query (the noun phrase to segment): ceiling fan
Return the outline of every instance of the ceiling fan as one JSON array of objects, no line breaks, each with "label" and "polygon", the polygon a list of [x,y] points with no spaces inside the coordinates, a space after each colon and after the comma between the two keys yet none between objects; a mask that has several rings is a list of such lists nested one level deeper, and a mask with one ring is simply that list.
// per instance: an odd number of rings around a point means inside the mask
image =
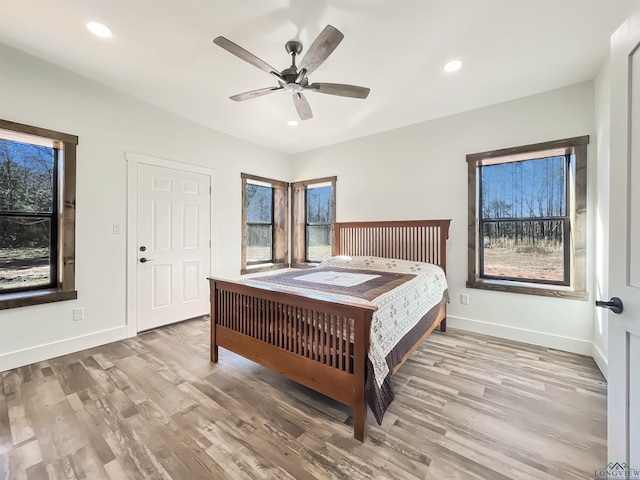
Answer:
[{"label": "ceiling fan", "polygon": [[292,61],[291,66],[281,71],[276,69],[246,50],[222,36],[217,37],[212,41],[220,47],[273,76],[278,81],[278,86],[263,88],[234,95],[229,98],[235,101],[242,101],[254,98],[282,90],[292,93],[294,104],[301,119],[306,120],[313,117],[310,105],[302,92],[311,91],[332,95],[364,99],[368,96],[370,89],[365,87],[332,83],[309,83],[308,76],[316,70],[331,54],[345,36],[333,26],[327,25],[315,40],[302,59],[299,66],[296,66],[296,58],[302,52],[303,46],[299,41],[295,40],[288,41],[285,45],[285,49],[291,56]]}]

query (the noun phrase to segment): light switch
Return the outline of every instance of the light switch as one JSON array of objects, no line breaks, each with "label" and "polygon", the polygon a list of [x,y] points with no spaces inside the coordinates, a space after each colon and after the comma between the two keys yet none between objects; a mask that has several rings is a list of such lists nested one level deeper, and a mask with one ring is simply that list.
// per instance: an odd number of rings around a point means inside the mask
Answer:
[{"label": "light switch", "polygon": [[122,233],[122,225],[120,224],[113,224],[113,234],[116,235],[121,235]]}]

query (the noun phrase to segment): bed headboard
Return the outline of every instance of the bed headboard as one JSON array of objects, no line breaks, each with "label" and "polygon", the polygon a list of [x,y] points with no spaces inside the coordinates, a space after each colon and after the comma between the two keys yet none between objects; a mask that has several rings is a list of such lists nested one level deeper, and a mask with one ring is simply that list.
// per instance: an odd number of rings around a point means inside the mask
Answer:
[{"label": "bed headboard", "polygon": [[450,220],[416,220],[414,221],[383,221],[361,222],[340,222],[334,224],[333,255],[375,256],[433,263],[439,265],[446,271],[446,242],[448,235]]}]

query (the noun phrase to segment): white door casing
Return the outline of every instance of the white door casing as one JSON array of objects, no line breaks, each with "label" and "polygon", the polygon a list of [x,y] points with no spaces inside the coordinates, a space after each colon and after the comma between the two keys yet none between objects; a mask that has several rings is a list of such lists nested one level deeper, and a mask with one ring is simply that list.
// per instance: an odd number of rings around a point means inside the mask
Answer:
[{"label": "white door casing", "polygon": [[608,380],[608,458],[610,462],[624,462],[634,469],[640,469],[640,50],[640,12],[628,19],[614,34],[611,41],[611,101],[609,243],[609,294],[622,300],[624,308],[621,314],[609,313]]},{"label": "white door casing", "polygon": [[128,335],[133,336],[138,332],[208,313],[209,307],[208,284],[206,279],[211,273],[211,220],[212,200],[209,187],[213,184],[213,171],[204,168],[131,153],[127,153],[128,167],[128,293]]}]

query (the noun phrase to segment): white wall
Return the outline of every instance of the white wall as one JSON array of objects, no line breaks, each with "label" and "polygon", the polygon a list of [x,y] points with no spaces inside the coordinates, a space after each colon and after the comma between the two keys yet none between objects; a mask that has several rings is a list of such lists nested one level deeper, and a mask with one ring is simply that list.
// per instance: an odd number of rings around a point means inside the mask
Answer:
[{"label": "white wall", "polygon": [[[472,153],[590,134],[589,171],[595,173],[594,96],[593,81],[576,85],[363,138],[295,155],[292,159],[292,181],[337,175],[337,221],[448,218],[452,219],[447,261],[451,300],[447,315],[451,326],[590,355],[592,351],[594,312],[592,301],[571,300],[470,289],[466,289],[467,269],[467,169],[465,155]],[[590,211],[588,235],[589,259],[593,254],[593,219],[595,183],[590,175],[588,202]],[[461,293],[470,294],[470,305],[461,305],[458,298]],[[590,260],[588,285],[592,285],[592,264]]]},{"label": "white wall", "polygon": [[[78,300],[0,311],[0,371],[125,337],[126,280],[126,235],[112,235],[112,224],[126,225],[126,173],[125,150],[211,168],[216,170],[213,252],[214,273],[234,278],[239,273],[241,248],[241,172],[285,180],[290,177],[290,162],[287,156],[203,127],[14,49],[0,44],[0,118],[78,135],[77,187],[76,278]],[[85,321],[72,322],[72,308],[85,307]]]},{"label": "white wall", "polygon": [[[594,131],[594,84],[589,82],[296,155],[289,157],[206,128],[9,47],[0,45],[0,118],[78,135],[77,236],[76,278],[79,300],[0,311],[0,371],[126,337],[126,235],[112,235],[112,224],[126,225],[126,173],[125,150],[211,168],[216,170],[214,225],[214,274],[237,278],[240,261],[240,171],[290,181],[337,175],[337,221],[436,218],[453,219],[449,244],[450,326],[457,327],[591,355],[597,347],[606,359],[606,326],[597,319],[594,339],[593,291],[589,302],[466,289],[467,197],[466,154],[569,137],[590,134],[589,163],[589,232],[590,258],[596,258],[594,243],[596,144],[607,128],[605,76],[598,76],[598,130]],[[85,321],[72,322],[72,308],[85,307]],[[470,294],[469,306],[459,304],[459,293]],[[600,276],[597,283],[589,268],[589,285],[604,286]],[[609,196],[597,186],[599,205]],[[606,231],[606,224],[600,223],[597,232]],[[597,265],[600,271],[602,258],[598,252]]]},{"label": "white wall", "polygon": [[[610,78],[609,57],[603,64],[595,80],[595,121],[597,141],[597,164],[595,175],[597,179],[596,190],[596,206],[594,232],[595,232],[594,297],[598,299],[608,300],[609,256],[609,192],[610,164]],[[604,376],[607,377],[608,339],[608,310],[596,308],[593,338],[593,350],[592,355]]]}]

